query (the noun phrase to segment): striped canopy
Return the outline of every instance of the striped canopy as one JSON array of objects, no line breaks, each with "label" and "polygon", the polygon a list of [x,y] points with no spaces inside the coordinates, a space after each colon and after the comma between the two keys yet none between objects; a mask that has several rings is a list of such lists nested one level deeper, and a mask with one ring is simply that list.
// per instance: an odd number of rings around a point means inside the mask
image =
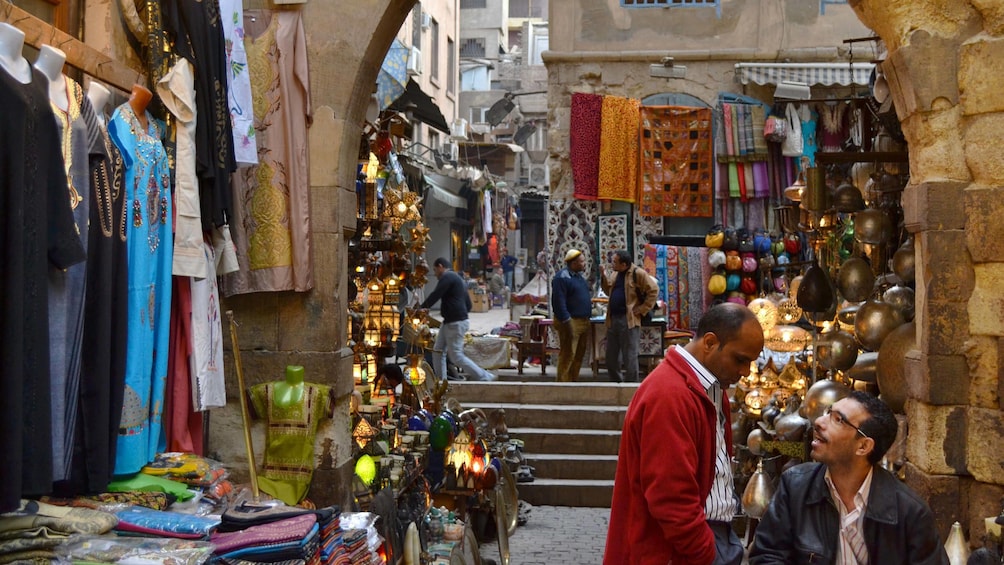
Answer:
[{"label": "striped canopy", "polygon": [[736,63],[735,69],[741,83],[745,85],[751,82],[762,85],[777,84],[782,81],[787,81],[826,86],[838,85],[847,86],[852,84],[867,86],[874,67],[874,63]]}]

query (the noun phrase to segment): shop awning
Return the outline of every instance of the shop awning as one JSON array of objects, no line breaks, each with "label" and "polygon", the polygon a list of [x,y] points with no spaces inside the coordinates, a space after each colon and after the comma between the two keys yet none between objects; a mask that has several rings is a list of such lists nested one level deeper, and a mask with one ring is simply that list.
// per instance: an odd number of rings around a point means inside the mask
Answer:
[{"label": "shop awning", "polygon": [[455,208],[466,208],[468,203],[466,198],[459,194],[465,183],[463,180],[448,176],[430,172],[426,172],[424,176],[430,188],[430,195],[441,202]]},{"label": "shop awning", "polygon": [[420,85],[410,78],[404,91],[390,106],[390,109],[406,113],[410,112],[413,118],[439,130],[449,134],[449,127],[444,116],[433,99],[421,89]]},{"label": "shop awning", "polygon": [[782,81],[798,82],[813,85],[831,86],[836,85],[848,86],[852,84],[868,86],[874,63],[857,63],[737,63],[734,68],[741,83],[745,85],[751,82],[762,85],[777,84]]}]

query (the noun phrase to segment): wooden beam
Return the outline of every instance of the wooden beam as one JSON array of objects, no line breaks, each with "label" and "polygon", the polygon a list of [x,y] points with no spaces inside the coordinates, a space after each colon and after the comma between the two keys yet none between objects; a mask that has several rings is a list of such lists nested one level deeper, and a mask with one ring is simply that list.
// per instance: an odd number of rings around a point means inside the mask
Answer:
[{"label": "wooden beam", "polygon": [[129,92],[135,83],[146,84],[145,75],[141,70],[133,68],[123,63],[112,59],[70,35],[56,28],[13,4],[0,0],[0,21],[4,21],[18,28],[25,33],[25,43],[37,48],[47,44],[66,52],[66,63],[102,82],[115,87],[125,92]]}]

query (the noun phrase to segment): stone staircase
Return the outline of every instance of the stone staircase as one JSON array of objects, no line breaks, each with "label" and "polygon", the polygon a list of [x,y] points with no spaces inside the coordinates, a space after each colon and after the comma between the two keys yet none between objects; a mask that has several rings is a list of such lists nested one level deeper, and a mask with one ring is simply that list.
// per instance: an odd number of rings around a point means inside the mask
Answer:
[{"label": "stone staircase", "polygon": [[500,382],[453,382],[447,397],[455,397],[466,408],[480,408],[486,412],[500,408],[504,408],[510,437],[524,441],[524,457],[535,470],[533,483],[518,483],[519,497],[533,505],[546,505],[580,507],[610,507],[621,429],[627,407],[638,385],[603,382]]}]

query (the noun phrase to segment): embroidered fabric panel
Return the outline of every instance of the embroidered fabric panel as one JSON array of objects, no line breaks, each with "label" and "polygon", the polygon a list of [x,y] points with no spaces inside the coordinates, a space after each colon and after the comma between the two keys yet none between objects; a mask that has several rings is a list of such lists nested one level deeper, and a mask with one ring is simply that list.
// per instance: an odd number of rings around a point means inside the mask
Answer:
[{"label": "embroidered fabric panel", "polygon": [[630,249],[632,238],[632,227],[628,214],[622,213],[613,213],[609,214],[601,214],[596,221],[598,261],[600,267],[611,262],[613,257],[613,253],[621,249]]},{"label": "embroidered fabric panel", "polygon": [[650,216],[701,217],[713,217],[713,199],[712,194],[713,172],[712,122],[711,109],[669,106],[641,106],[641,178],[639,200],[639,213]]}]

